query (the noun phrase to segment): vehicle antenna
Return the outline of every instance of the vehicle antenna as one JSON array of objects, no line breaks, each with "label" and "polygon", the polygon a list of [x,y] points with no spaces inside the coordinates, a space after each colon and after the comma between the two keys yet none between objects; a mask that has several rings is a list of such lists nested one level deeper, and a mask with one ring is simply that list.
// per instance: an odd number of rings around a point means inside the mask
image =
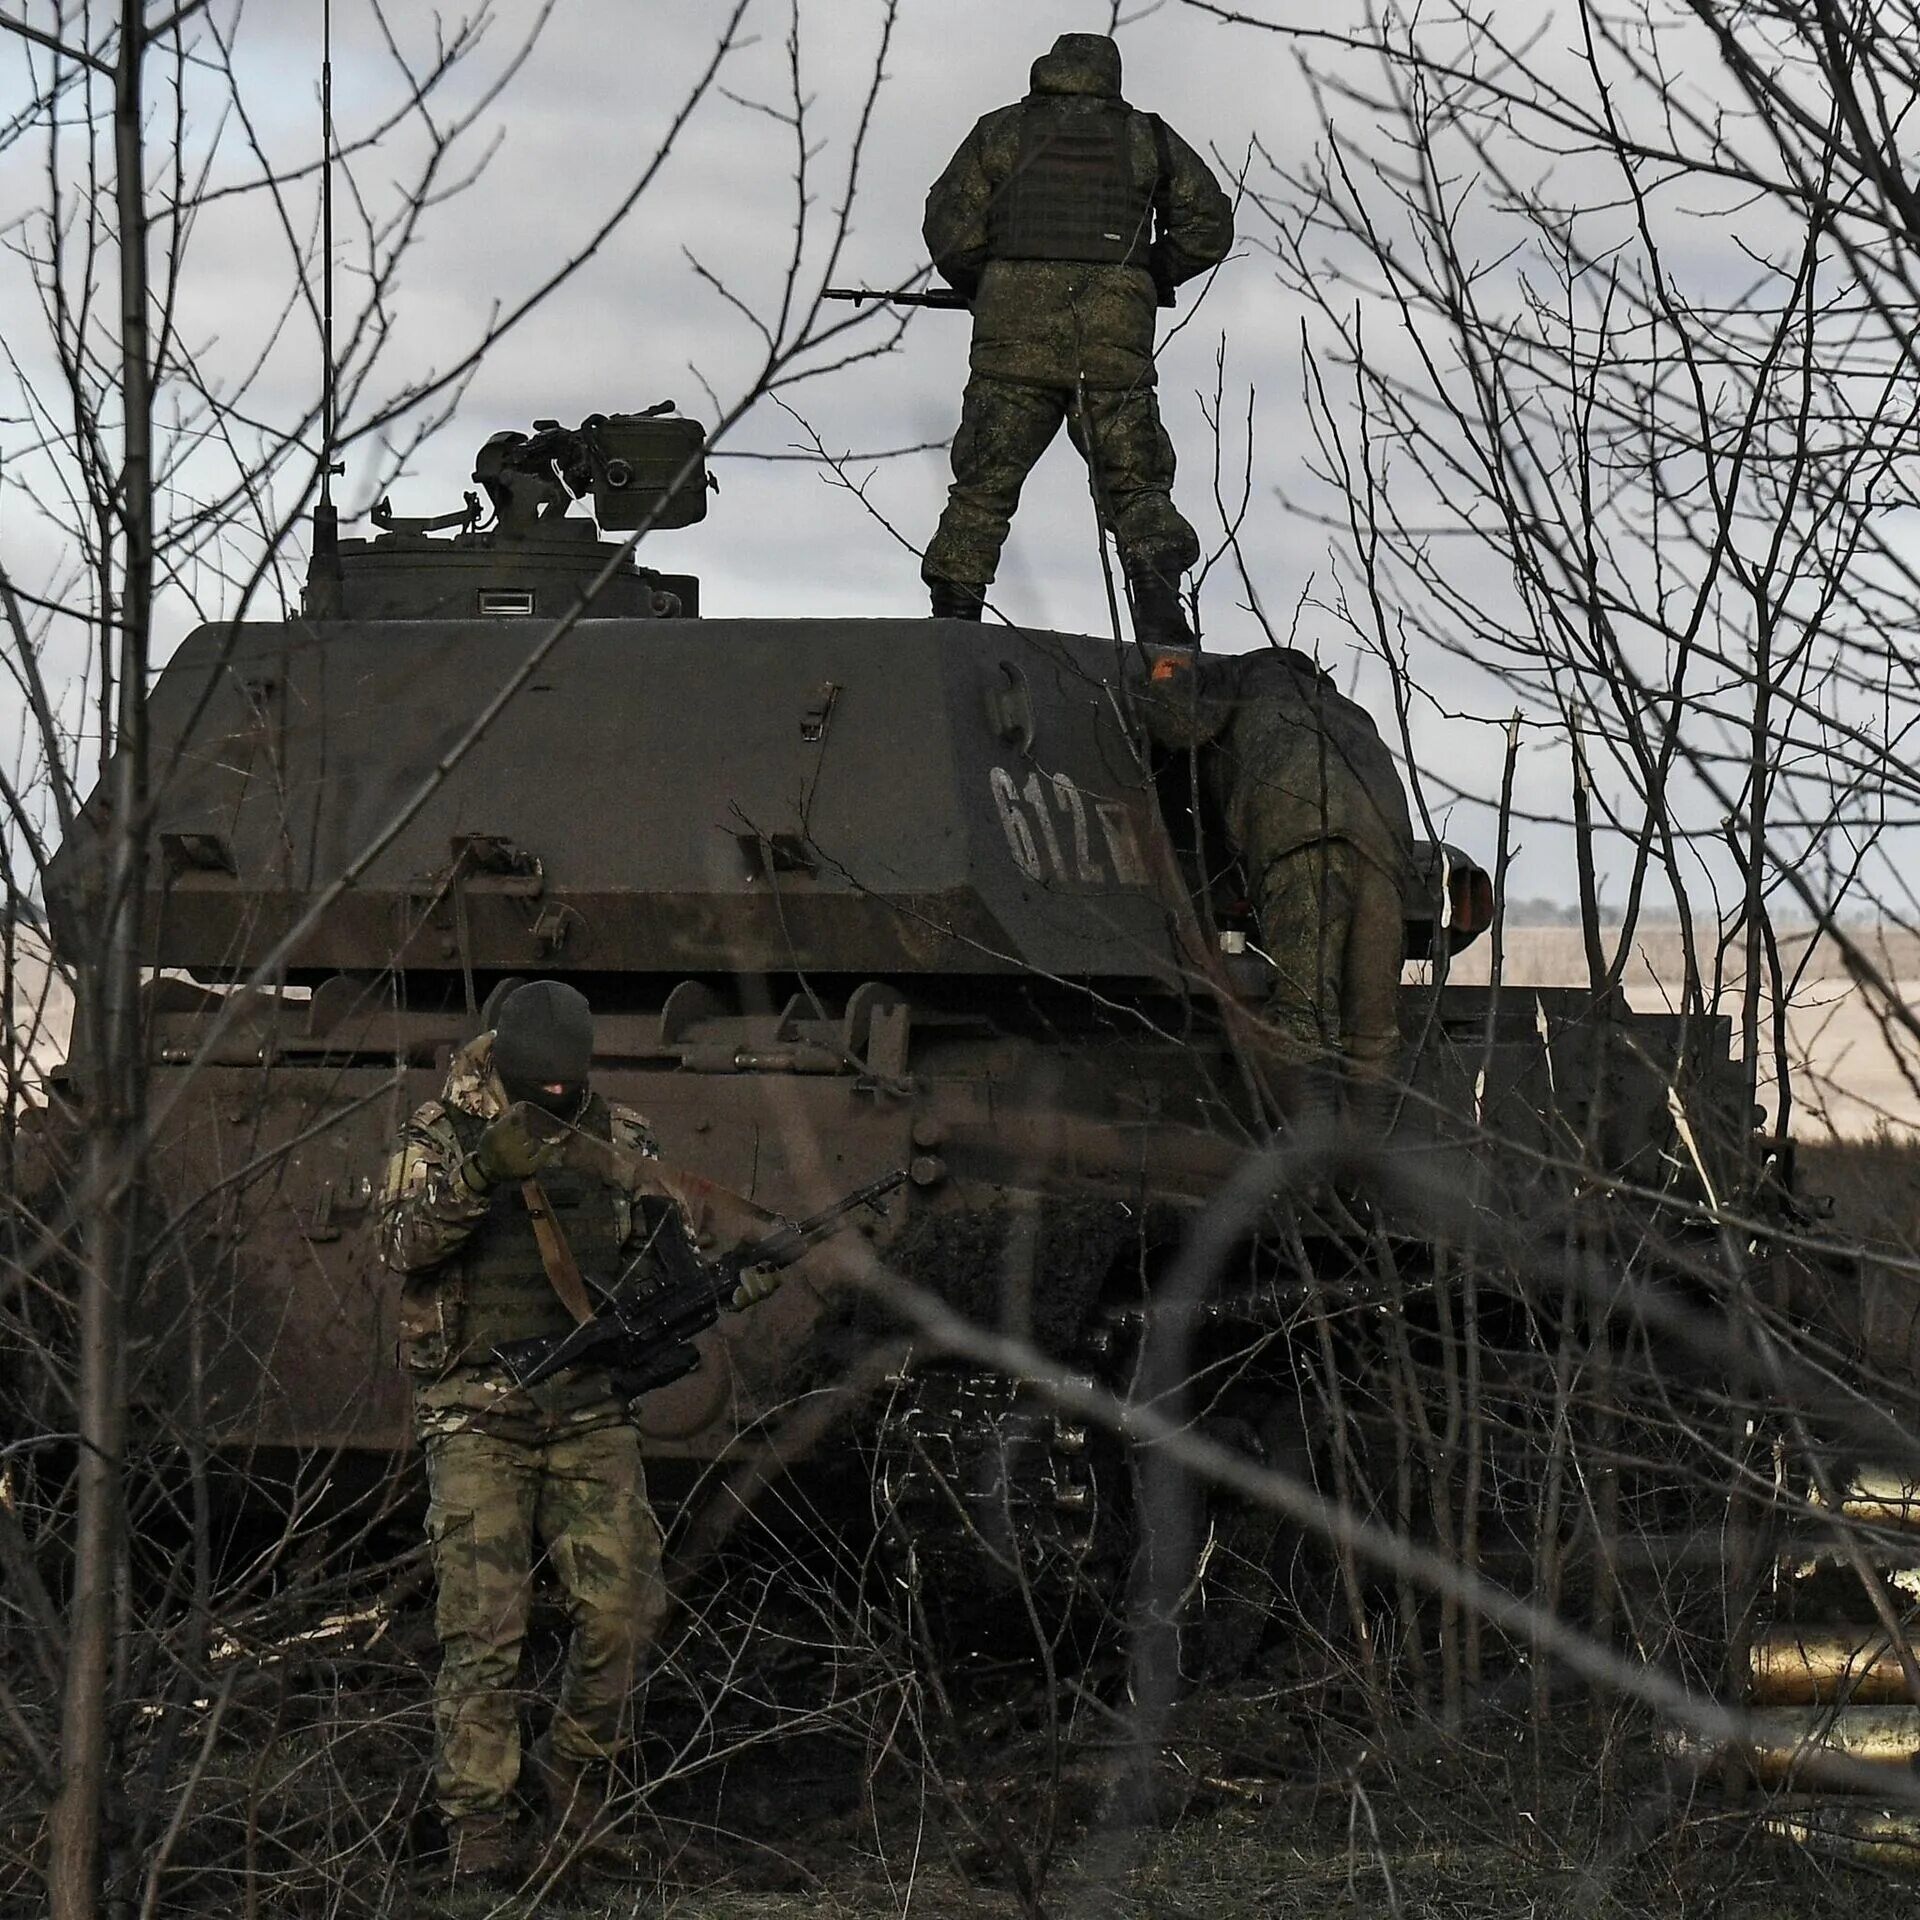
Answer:
[{"label": "vehicle antenna", "polygon": [[323,0],[323,53],[321,79],[321,96],[323,127],[322,222],[323,261],[323,444],[322,497],[331,506],[330,478],[337,469],[332,459],[336,428],[336,397],[333,320],[333,178],[334,132],[331,102],[331,0]]},{"label": "vehicle antenna", "polygon": [[331,102],[331,0],[322,0],[323,30],[321,97],[323,132],[323,164],[321,184],[322,250],[322,335],[323,357],[321,464],[319,494],[314,511],[314,535],[306,604],[309,615],[337,618],[342,610],[337,511],[331,492],[331,478],[344,468],[334,460],[337,402],[334,351],[333,270],[333,188],[334,132]]}]

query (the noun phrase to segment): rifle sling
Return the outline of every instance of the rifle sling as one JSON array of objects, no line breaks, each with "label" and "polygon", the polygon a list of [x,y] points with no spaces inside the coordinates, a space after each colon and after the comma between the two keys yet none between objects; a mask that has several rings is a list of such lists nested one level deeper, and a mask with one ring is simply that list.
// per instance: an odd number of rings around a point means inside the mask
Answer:
[{"label": "rifle sling", "polygon": [[531,1218],[544,1269],[556,1295],[577,1324],[586,1324],[594,1315],[579,1268],[560,1224],[554,1215],[538,1177],[528,1177],[522,1184],[522,1194]]}]

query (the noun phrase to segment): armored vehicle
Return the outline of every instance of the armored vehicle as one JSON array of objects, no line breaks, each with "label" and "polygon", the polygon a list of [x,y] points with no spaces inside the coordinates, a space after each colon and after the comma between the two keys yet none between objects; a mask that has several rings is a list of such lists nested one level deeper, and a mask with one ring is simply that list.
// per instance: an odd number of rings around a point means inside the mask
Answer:
[{"label": "armored vehicle", "polygon": [[[171,1407],[192,1387],[218,1445],[401,1456],[409,1439],[388,1284],[370,1232],[380,1166],[402,1118],[436,1092],[495,982],[519,974],[572,980],[597,1010],[597,1086],[649,1115],[665,1156],[795,1217],[898,1167],[912,1180],[867,1231],[895,1273],[1124,1391],[1188,1224],[1271,1131],[1254,1017],[1271,981],[1256,936],[1203,851],[1184,767],[1157,764],[1129,717],[1127,651],[1112,638],[945,621],[703,618],[696,579],[642,568],[607,531],[691,524],[708,501],[698,426],[657,410],[490,440],[465,511],[343,539],[322,523],[300,617],[203,626],[167,662],[150,700],[156,798],[144,911],[156,1141],[152,1175],[176,1255],[142,1304],[141,1393]],[[1458,850],[1429,847],[1430,893],[1407,902],[1406,1084],[1392,1145],[1433,1187],[1538,1216],[1545,1169],[1573,1155],[1652,1207],[1695,1189],[1672,1114],[1724,1107],[1725,1024],[1633,1015],[1613,996],[1448,985],[1445,956],[1486,924],[1489,877]],[[1090,1552],[1117,1501],[1097,1444],[1003,1378],[903,1350],[863,1375],[888,1312],[812,1263],[765,1305],[712,1331],[700,1370],[638,1408],[657,1481],[787,1444],[788,1415],[857,1380],[867,1389],[807,1444],[858,1453],[896,1515],[975,1498],[1016,1519],[1045,1552]],[[1237,1260],[1200,1301],[1196,1376],[1233,1346],[1262,1356],[1232,1369],[1235,1432],[1267,1434],[1315,1244],[1308,1233],[1293,1261]],[[48,875],[56,936],[99,885],[97,794]]]}]

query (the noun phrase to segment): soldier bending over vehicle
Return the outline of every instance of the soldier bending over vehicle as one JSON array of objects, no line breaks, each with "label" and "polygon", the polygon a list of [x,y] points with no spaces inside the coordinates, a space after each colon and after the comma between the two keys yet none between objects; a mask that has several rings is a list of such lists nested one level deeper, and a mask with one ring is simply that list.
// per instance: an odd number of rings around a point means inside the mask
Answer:
[{"label": "soldier bending over vehicle", "polygon": [[[610,1765],[629,1737],[636,1666],[668,1612],[659,1529],[648,1501],[638,1435],[606,1371],[574,1366],[530,1388],[516,1388],[492,1356],[502,1343],[568,1334],[586,1302],[581,1270],[610,1281],[639,1260],[666,1258],[669,1235],[741,1241],[764,1233],[775,1217],[700,1184],[698,1197],[662,1199],[677,1183],[618,1180],[608,1162],[568,1148],[568,1128],[539,1125],[534,1109],[641,1157],[657,1152],[643,1118],[589,1090],[593,1024],[585,997],[564,984],[536,980],[500,996],[497,1025],[456,1054],[443,1095],[410,1119],[385,1174],[380,1222],[382,1261],[403,1278],[399,1328],[431,1490],[428,1525],[437,1584],[436,1783],[456,1875],[498,1879],[518,1866],[512,1806],[521,1761],[516,1686],[538,1538],[564,1591],[572,1632],[558,1704],[534,1757],[549,1814],[549,1866],[579,1859],[617,1869],[634,1865],[608,1797]],[[763,1271],[744,1275],[736,1307],[771,1291],[775,1279]]]},{"label": "soldier bending over vehicle", "polygon": [[1350,1112],[1364,1127],[1384,1126],[1401,1039],[1396,1018],[1407,900],[1419,891],[1407,798],[1395,763],[1368,713],[1341,693],[1309,657],[1293,649],[1262,647],[1238,656],[1204,656],[1178,649],[1155,660],[1137,704],[1151,735],[1164,747],[1201,749],[1204,781],[1244,871],[1264,950],[1277,970],[1263,1017],[1279,1061],[1299,1074],[1306,1108],[1324,1111],[1330,1103],[1329,1075],[1345,1062]]}]

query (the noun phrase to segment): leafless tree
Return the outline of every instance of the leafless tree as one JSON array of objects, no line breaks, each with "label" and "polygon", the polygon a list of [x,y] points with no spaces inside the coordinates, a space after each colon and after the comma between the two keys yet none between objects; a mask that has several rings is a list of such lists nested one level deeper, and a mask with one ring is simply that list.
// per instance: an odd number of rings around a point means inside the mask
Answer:
[{"label": "leafless tree", "polygon": [[[1316,438],[1318,486],[1287,498],[1328,528],[1327,621],[1397,672],[1414,709],[1513,743],[1475,779],[1436,755],[1417,770],[1430,795],[1497,829],[1567,850],[1582,906],[1585,971],[1595,993],[1648,989],[1638,944],[1650,915],[1673,921],[1679,957],[1664,986],[1683,1021],[1728,1019],[1748,1098],[1781,1140],[1823,1089],[1795,1055],[1826,955],[1877,1023],[1904,1087],[1914,1087],[1914,1020],[1888,955],[1910,934],[1913,545],[1915,202],[1899,138],[1916,99],[1912,9],[1778,0],[1578,0],[1545,16],[1472,0],[1301,25],[1282,10],[1187,0],[1250,59],[1260,44],[1290,61],[1319,118],[1312,157],[1274,132],[1247,177],[1252,238],[1303,321],[1303,403]],[[1683,1337],[1730,1341],[1727,1413],[1692,1435],[1724,1464],[1734,1520],[1729,1589],[1765,1576],[1788,1485],[1833,1508],[1849,1461],[1913,1462],[1880,1408],[1911,1405],[1911,1356],[1886,1333],[1913,1243],[1883,1207],[1882,1254],[1835,1278],[1831,1231],[1776,1205],[1765,1180],[1715,1178],[1720,1250],[1698,1274],[1726,1320],[1677,1328]],[[1621,1366],[1642,1364],[1604,1332],[1607,1315],[1638,1312],[1630,1285],[1614,1292],[1595,1333],[1546,1320],[1550,1429],[1534,1598],[1556,1604],[1560,1498],[1580,1484],[1603,1540],[1620,1515],[1615,1468],[1651,1437],[1645,1421],[1620,1422]],[[1900,1649],[1899,1602],[1856,1546],[1826,1549],[1852,1570],[1855,1612]],[[1899,1145],[1858,1148],[1882,1178],[1907,1178]],[[1739,1598],[1728,1601],[1736,1685],[1746,1678]],[[1621,1597],[1602,1586],[1593,1625],[1611,1631]],[[1826,1155],[1822,1173],[1858,1193],[1862,1179]]]},{"label": "leafless tree", "polygon": [[[51,6],[0,20],[0,39],[29,82],[0,136],[10,180],[7,521],[0,579],[17,748],[0,784],[7,855],[9,1000],[21,911],[57,841],[75,834],[92,767],[110,770],[93,824],[103,856],[83,908],[64,930],[60,966],[79,1003],[71,1128],[27,1130],[74,1164],[21,1185],[3,1310],[28,1366],[8,1435],[0,1546],[10,1590],[9,1643],[31,1650],[27,1667],[0,1677],[8,1745],[50,1807],[45,1880],[56,1915],[92,1914],[105,1888],[152,1911],[164,1862],[187,1820],[231,1692],[210,1673],[218,1589],[209,1533],[205,1407],[180,1408],[173,1433],[195,1468],[187,1552],[152,1623],[129,1585],[129,1539],[157,1492],[141,1480],[127,1415],[143,1321],[166,1311],[154,1283],[181,1220],[209,1196],[151,1193],[151,1145],[179,1091],[150,1101],[151,927],[142,923],[151,822],[177,770],[148,754],[148,688],[181,617],[282,609],[309,517],[351,455],[356,499],[370,503],[444,422],[493,349],[619,234],[743,44],[744,4],[723,9],[685,95],[650,114],[653,142],[607,183],[595,221],[424,371],[398,346],[398,287],[442,203],[479,179],[517,76],[542,37],[550,7],[505,20],[488,4],[426,29],[375,6],[339,11],[379,95],[363,84],[337,120],[327,99],[290,126],[255,77],[259,37],[285,27],[228,0],[169,8],[130,0],[116,8]],[[847,154],[836,231],[823,237],[807,168],[820,162],[805,119],[795,15],[787,119],[798,153],[792,241],[773,290],[722,288],[764,349],[740,392],[714,400],[714,439],[768,392],[875,348],[843,348],[813,295],[815,255],[836,259],[859,176],[862,128]],[[334,898],[412,816],[578,617],[578,609],[530,640],[522,669],[326,892]],[[220,299],[237,243],[273,288],[257,316]],[[183,1787],[169,1772],[203,1691],[218,1699]],[[128,1797],[119,1784],[137,1711],[152,1784]],[[255,1577],[300,1548],[298,1489],[283,1533],[254,1564]],[[298,929],[228,1002],[274,982]],[[875,84],[891,24],[885,8],[876,19]],[[8,1073],[10,1110],[19,1118],[27,1076]]]}]

